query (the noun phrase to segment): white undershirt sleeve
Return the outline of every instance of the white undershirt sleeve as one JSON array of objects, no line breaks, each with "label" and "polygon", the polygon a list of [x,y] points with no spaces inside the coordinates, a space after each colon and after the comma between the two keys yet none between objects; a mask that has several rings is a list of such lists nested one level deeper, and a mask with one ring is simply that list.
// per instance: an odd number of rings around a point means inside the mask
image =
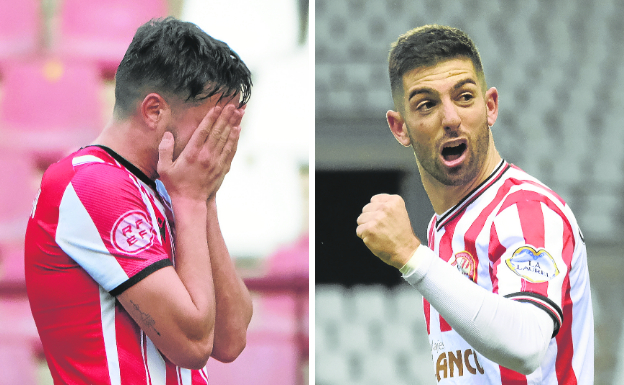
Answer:
[{"label": "white undershirt sleeve", "polygon": [[545,311],[531,304],[519,302],[488,291],[466,278],[455,268],[436,256],[434,251],[421,244],[408,263],[401,269],[404,279],[419,291],[428,302],[441,314],[451,327],[469,343],[474,349],[487,358],[503,366],[523,374],[529,374],[536,370],[545,354],[554,330],[554,321]]}]

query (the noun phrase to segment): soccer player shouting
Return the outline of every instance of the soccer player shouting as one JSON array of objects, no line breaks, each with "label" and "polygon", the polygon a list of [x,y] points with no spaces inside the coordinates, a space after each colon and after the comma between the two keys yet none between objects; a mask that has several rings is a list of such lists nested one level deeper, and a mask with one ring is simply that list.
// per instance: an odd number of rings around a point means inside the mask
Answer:
[{"label": "soccer player shouting", "polygon": [[430,24],[410,31],[393,43],[389,58],[389,70],[395,111],[387,111],[387,121],[394,136],[404,146],[412,146],[422,181],[435,212],[428,229],[428,243],[424,244],[414,235],[402,197],[383,194],[374,196],[358,218],[357,234],[377,257],[400,270],[404,278],[423,295],[425,318],[431,346],[436,378],[440,384],[593,384],[593,319],[585,244],[577,223],[570,209],[560,197],[539,181],[502,159],[495,147],[490,129],[498,116],[498,91],[494,88],[488,89],[478,51],[468,36],[458,29]]},{"label": "soccer player shouting", "polygon": [[116,73],[114,117],[94,142],[50,167],[44,175],[26,233],[26,282],[31,308],[55,384],[182,384],[195,385],[208,383],[204,367],[209,357],[225,362],[234,360],[244,348],[252,310],[249,292],[236,272],[223,239],[217,217],[216,194],[233,160],[240,133],[240,124],[251,89],[250,70],[226,44],[212,38],[193,24],[170,18],[148,22],[137,31]]}]

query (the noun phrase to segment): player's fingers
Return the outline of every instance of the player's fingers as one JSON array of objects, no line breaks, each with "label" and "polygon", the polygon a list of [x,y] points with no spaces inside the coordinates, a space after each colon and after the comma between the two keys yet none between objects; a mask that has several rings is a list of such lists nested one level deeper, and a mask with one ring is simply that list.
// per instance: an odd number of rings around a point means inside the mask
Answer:
[{"label": "player's fingers", "polygon": [[391,195],[386,193],[382,193],[380,194],[375,195],[371,198],[371,202],[386,202],[392,199],[393,195]]},{"label": "player's fingers", "polygon": [[228,140],[228,142],[224,148],[225,158],[225,164],[230,165],[236,153],[237,149],[238,143],[240,136],[241,126],[234,126],[230,132],[230,137]]},{"label": "player's fingers", "polygon": [[364,225],[358,225],[356,229],[356,234],[359,238],[364,239],[365,234],[365,230],[366,230]]},{"label": "player's fingers", "polygon": [[172,133],[167,131],[165,132],[161,141],[158,148],[159,154],[159,158],[157,166],[157,172],[160,174],[170,168],[173,161],[173,151],[175,142]]},{"label": "player's fingers", "polygon": [[237,109],[236,112],[238,114],[238,118],[237,119],[234,123],[233,126],[237,126],[241,124],[242,118],[244,117],[246,108],[246,105],[243,105],[243,106]]},{"label": "player's fingers", "polygon": [[228,140],[229,134],[232,126],[230,122],[236,108],[233,104],[228,104],[223,109],[221,113],[211,130],[206,143],[211,152],[213,151],[218,154],[220,154]]},{"label": "player's fingers", "polygon": [[221,115],[223,109],[219,106],[215,106],[209,110],[193,133],[190,140],[185,149],[189,149],[188,151],[196,150],[197,151],[203,147],[207,140],[215,123]]},{"label": "player's fingers", "polygon": [[358,217],[356,221],[358,225],[361,225],[367,223],[371,223],[377,222],[379,218],[379,214],[376,212],[362,212]]},{"label": "player's fingers", "polygon": [[237,149],[238,142],[240,130],[240,126],[231,128],[230,135],[227,142],[222,151],[220,161],[223,166],[223,170],[222,171],[224,175],[229,171],[235,154]]},{"label": "player's fingers", "polygon": [[365,213],[379,210],[379,203],[368,203],[363,207],[362,212]]}]

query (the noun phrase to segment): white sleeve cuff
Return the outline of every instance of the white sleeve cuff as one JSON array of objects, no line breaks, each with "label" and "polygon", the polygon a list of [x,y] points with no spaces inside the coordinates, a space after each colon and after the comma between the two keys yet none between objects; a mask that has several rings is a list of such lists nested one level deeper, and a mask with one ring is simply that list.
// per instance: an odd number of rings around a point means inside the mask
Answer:
[{"label": "white sleeve cuff", "polygon": [[412,285],[414,285],[425,276],[433,260],[438,258],[434,252],[429,248],[421,244],[417,248],[408,262],[399,270],[402,274],[402,276],[406,281]]}]

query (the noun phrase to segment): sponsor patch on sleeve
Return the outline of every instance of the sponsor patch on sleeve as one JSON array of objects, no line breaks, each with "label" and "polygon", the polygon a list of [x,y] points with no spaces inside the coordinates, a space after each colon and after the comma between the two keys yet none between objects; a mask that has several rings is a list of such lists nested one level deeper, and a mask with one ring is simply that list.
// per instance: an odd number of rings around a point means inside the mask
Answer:
[{"label": "sponsor patch on sleeve", "polygon": [[456,253],[449,259],[449,263],[457,268],[459,272],[471,280],[471,281],[476,282],[477,276],[477,264],[474,257],[467,251],[462,251],[457,253]]},{"label": "sponsor patch on sleeve", "polygon": [[511,257],[506,260],[506,264],[514,273],[527,280],[534,283],[540,283],[549,281],[559,274],[559,270],[554,259],[546,250],[541,248],[536,250],[535,248],[529,245],[525,245],[516,249]]},{"label": "sponsor patch on sleeve", "polygon": [[119,251],[126,254],[135,255],[144,250],[152,246],[154,239],[154,231],[151,223],[144,212],[137,210],[132,210],[122,215],[115,223],[111,231],[111,241],[114,247]]}]

